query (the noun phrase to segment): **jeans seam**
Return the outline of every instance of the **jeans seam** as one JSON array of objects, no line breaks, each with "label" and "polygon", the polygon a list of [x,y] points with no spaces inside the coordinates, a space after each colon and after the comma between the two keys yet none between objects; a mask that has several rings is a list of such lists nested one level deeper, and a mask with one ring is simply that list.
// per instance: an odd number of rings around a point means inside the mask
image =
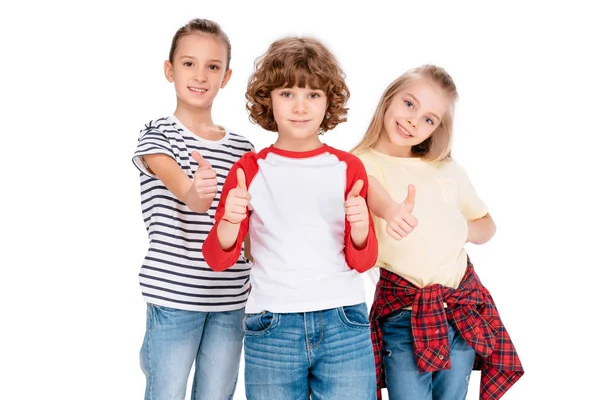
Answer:
[{"label": "jeans seam", "polygon": [[306,348],[306,352],[310,368],[312,366],[311,349],[310,342],[308,334],[307,324],[306,313],[307,312],[303,313],[304,325],[305,336]]},{"label": "jeans seam", "polygon": [[147,366],[150,379],[148,380],[150,381],[148,385],[149,387],[148,393],[150,399],[154,399],[154,374],[152,370],[151,356],[152,352],[151,351],[150,346],[152,342],[153,330],[155,322],[155,310],[153,305],[149,305],[151,311],[150,314],[150,326],[148,329],[148,333],[147,352],[146,356],[147,360]]}]

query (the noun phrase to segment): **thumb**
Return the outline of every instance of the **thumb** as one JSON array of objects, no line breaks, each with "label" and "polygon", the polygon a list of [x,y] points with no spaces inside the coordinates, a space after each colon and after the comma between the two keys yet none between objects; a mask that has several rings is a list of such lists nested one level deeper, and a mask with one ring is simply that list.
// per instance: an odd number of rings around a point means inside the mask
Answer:
[{"label": "thumb", "polygon": [[408,191],[407,196],[404,202],[408,210],[408,211],[412,213],[414,207],[416,192],[415,186],[409,183],[408,187]]},{"label": "thumb", "polygon": [[238,168],[236,172],[237,182],[237,187],[242,189],[245,191],[247,191],[246,185],[246,181],[244,172],[242,168]]},{"label": "thumb", "polygon": [[198,163],[198,169],[210,169],[211,167],[210,163],[202,157],[202,156],[199,152],[195,151],[194,150],[191,154],[193,159]]},{"label": "thumb", "polygon": [[360,180],[356,181],[349,194],[348,193],[348,198],[352,198],[357,197],[360,195],[360,191],[361,191],[364,184],[363,180]]}]

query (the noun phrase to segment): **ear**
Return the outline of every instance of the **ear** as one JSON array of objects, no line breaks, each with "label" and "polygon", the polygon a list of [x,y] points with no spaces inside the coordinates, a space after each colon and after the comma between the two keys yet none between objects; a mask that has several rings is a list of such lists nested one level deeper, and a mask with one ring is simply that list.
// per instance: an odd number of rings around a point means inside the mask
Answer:
[{"label": "ear", "polygon": [[173,74],[173,67],[170,61],[168,60],[167,59],[164,63],[164,73],[167,80],[171,83],[174,81]]},{"label": "ear", "polygon": [[232,74],[232,69],[229,69],[225,74],[223,78],[221,83],[220,88],[224,88],[230,79]]}]

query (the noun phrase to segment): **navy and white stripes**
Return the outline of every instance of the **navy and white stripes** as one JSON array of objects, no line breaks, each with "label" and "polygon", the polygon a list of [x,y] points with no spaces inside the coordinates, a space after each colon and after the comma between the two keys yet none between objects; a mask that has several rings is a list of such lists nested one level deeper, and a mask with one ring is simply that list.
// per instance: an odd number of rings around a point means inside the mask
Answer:
[{"label": "navy and white stripes", "polygon": [[[149,236],[149,248],[139,274],[139,279],[145,302],[181,309],[206,312],[236,310],[244,307],[248,296],[250,267],[242,252],[233,268],[223,272],[214,272],[206,265],[202,253],[202,245],[214,222],[214,216],[225,179],[231,167],[244,153],[253,150],[252,144],[242,136],[229,132],[220,141],[211,141],[198,137],[186,128],[173,116],[149,122],[141,131],[133,161],[140,171],[141,204],[143,219]],[[198,166],[190,153],[195,150],[199,151],[217,173],[218,193],[207,213],[199,214],[192,211],[182,202],[178,200],[144,164],[142,156],[150,154],[166,154],[175,160],[191,179]]]}]

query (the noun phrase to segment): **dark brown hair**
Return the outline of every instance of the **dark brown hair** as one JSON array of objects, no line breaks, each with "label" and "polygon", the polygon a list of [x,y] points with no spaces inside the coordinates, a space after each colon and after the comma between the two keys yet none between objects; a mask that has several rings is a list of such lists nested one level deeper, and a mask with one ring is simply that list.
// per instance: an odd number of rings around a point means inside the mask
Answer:
[{"label": "dark brown hair", "polygon": [[169,56],[169,61],[173,64],[173,58],[176,51],[179,40],[184,36],[194,33],[203,33],[207,35],[212,35],[222,41],[227,50],[227,56],[226,71],[229,70],[231,55],[231,45],[228,37],[216,22],[210,20],[197,18],[190,21],[185,25],[178,29],[172,40]]},{"label": "dark brown hair", "polygon": [[255,70],[249,79],[246,95],[247,103],[246,107],[250,113],[249,117],[251,121],[270,131],[277,131],[277,125],[274,118],[271,100],[271,91],[278,88],[307,87],[317,90],[321,90],[326,94],[328,102],[325,117],[320,126],[320,133],[333,129],[338,124],[346,121],[348,108],[345,107],[350,94],[345,82],[345,76],[335,56],[319,41],[312,38],[287,37],[273,42],[266,52],[255,61]]}]

